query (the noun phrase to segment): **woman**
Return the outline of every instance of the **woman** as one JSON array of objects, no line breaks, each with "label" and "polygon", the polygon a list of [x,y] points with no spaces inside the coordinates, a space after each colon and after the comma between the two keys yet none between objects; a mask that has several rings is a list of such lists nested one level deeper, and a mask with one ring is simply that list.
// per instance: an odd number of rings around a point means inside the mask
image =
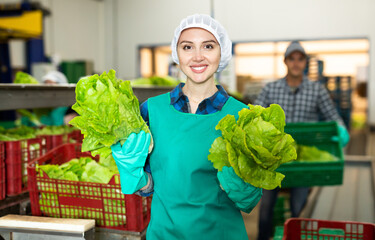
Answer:
[{"label": "woman", "polygon": [[147,231],[146,239],[248,239],[240,210],[250,212],[258,202],[261,196],[261,190],[246,183],[235,174],[232,168],[224,167],[222,172],[218,172],[207,158],[212,142],[222,134],[214,129],[217,124],[227,114],[238,116],[237,112],[248,106],[229,96],[220,85],[215,85],[214,74],[223,70],[231,59],[232,45],[225,30],[218,22],[207,15],[196,15],[185,18],[177,28],[171,45],[173,58],[187,77],[186,84],[182,83],[169,93],[148,99],[141,107],[142,115],[150,127],[154,142],[154,147],[146,164],[150,142],[150,135],[143,132],[136,134],[131,134],[122,147],[119,143],[112,146],[112,153],[119,168],[123,193],[132,194],[140,189],[139,193],[144,196],[153,193],[151,212],[151,218]]}]

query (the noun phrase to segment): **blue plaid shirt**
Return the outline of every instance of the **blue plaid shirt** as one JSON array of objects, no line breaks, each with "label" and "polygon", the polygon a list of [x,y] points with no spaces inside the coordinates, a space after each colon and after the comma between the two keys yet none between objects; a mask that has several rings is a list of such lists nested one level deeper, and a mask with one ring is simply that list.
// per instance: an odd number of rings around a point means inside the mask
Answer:
[{"label": "blue plaid shirt", "polygon": [[332,101],[326,88],[318,82],[311,81],[304,75],[301,85],[293,90],[287,83],[286,77],[281,79],[267,84],[262,90],[255,102],[255,105],[260,105],[264,107],[269,107],[271,103],[276,103],[280,105],[284,111],[287,123],[294,122],[317,122],[321,119],[328,121],[336,121],[344,126],[344,123],[334,106]]},{"label": "blue plaid shirt", "polygon": [[[218,90],[215,94],[210,97],[205,99],[199,104],[196,114],[203,115],[214,113],[221,110],[227,100],[229,96],[222,86],[217,85]],[[189,100],[187,96],[183,93],[182,89],[186,83],[181,83],[170,92],[171,102],[170,104],[173,105],[176,110],[186,113],[191,113],[190,109]],[[140,108],[141,114],[146,123],[149,125],[148,105],[147,100],[141,104]]]},{"label": "blue plaid shirt", "polygon": [[[224,105],[229,97],[229,96],[222,86],[216,85],[218,90],[215,94],[210,97],[203,100],[199,105],[195,114],[204,115],[214,113],[221,110]],[[171,101],[170,104],[173,105],[176,110],[186,113],[190,113],[191,111],[188,97],[183,93],[182,89],[186,83],[181,83],[170,92]],[[151,175],[151,171],[148,159],[146,161],[145,170],[151,182],[148,188],[142,191],[138,191],[137,193],[142,196],[150,196],[153,192],[153,183]],[[149,125],[149,121],[148,104],[147,99],[140,107],[141,115],[146,123]]]}]

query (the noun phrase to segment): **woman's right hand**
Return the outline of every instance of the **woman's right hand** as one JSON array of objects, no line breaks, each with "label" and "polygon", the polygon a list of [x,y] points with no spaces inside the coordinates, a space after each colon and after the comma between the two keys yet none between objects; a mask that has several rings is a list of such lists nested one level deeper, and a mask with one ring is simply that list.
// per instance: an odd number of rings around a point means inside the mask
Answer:
[{"label": "woman's right hand", "polygon": [[120,175],[121,187],[123,194],[132,194],[147,185],[148,179],[147,175],[144,171],[144,167],[148,154],[149,147],[151,139],[150,134],[143,131],[139,133],[131,133],[123,145],[121,146],[120,141],[111,146],[112,154],[118,168]]}]

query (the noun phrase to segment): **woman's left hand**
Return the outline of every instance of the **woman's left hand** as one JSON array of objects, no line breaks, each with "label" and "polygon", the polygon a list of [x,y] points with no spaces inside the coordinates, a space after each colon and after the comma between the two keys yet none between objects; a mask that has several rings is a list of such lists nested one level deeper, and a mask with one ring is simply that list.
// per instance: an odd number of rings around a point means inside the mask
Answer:
[{"label": "woman's left hand", "polygon": [[250,184],[245,182],[235,173],[232,167],[223,166],[222,171],[217,172],[217,176],[221,185],[224,190],[228,195],[228,196],[235,204],[239,209],[247,213],[250,213],[252,209],[256,206],[260,199],[262,195],[262,188],[257,188]]}]

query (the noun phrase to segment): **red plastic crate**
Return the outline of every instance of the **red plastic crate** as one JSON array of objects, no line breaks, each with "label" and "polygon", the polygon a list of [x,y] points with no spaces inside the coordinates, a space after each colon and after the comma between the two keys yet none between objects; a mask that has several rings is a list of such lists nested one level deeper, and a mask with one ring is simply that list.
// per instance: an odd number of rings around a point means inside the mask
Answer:
[{"label": "red plastic crate", "polygon": [[72,132],[68,134],[68,143],[82,143],[83,139],[83,135],[80,130],[73,130]]},{"label": "red plastic crate", "polygon": [[38,138],[41,139],[42,149],[42,154],[44,154],[49,151],[58,146],[64,143],[67,143],[67,136],[63,134],[58,134],[60,135],[39,135]]},{"label": "red plastic crate", "polygon": [[4,162],[5,157],[4,144],[3,142],[0,142],[0,200],[4,199],[6,196],[6,184],[5,167],[5,160]]},{"label": "red plastic crate", "polygon": [[80,130],[73,130],[69,133],[58,134],[52,135],[39,135],[38,138],[40,138],[42,143],[42,154],[44,154],[48,151],[52,150],[53,148],[57,147],[62,144],[69,143],[82,143],[83,139],[83,135],[81,134]]},{"label": "red plastic crate", "polygon": [[284,229],[283,240],[375,240],[375,224],[369,223],[356,222],[348,221],[334,221],[311,219],[296,218],[292,218],[287,220],[284,224]]},{"label": "red plastic crate", "polygon": [[30,199],[32,214],[36,216],[45,216],[61,218],[87,218],[96,220],[96,226],[106,228],[121,230],[140,232],[146,228],[150,219],[150,198],[146,198],[135,195],[125,195],[121,193],[121,189],[119,175],[115,175],[108,184],[82,182],[78,181],[74,181],[51,179],[45,174],[38,176],[36,169],[36,164],[62,164],[74,158],[92,156],[87,152],[81,153],[81,144],[63,144],[37,159],[36,159],[28,165]]},{"label": "red plastic crate", "polygon": [[27,164],[33,160],[41,156],[42,152],[41,140],[37,138],[36,139],[32,139],[13,141],[4,141],[5,154],[6,188],[6,192],[8,196],[14,196],[28,191],[27,182]]}]

